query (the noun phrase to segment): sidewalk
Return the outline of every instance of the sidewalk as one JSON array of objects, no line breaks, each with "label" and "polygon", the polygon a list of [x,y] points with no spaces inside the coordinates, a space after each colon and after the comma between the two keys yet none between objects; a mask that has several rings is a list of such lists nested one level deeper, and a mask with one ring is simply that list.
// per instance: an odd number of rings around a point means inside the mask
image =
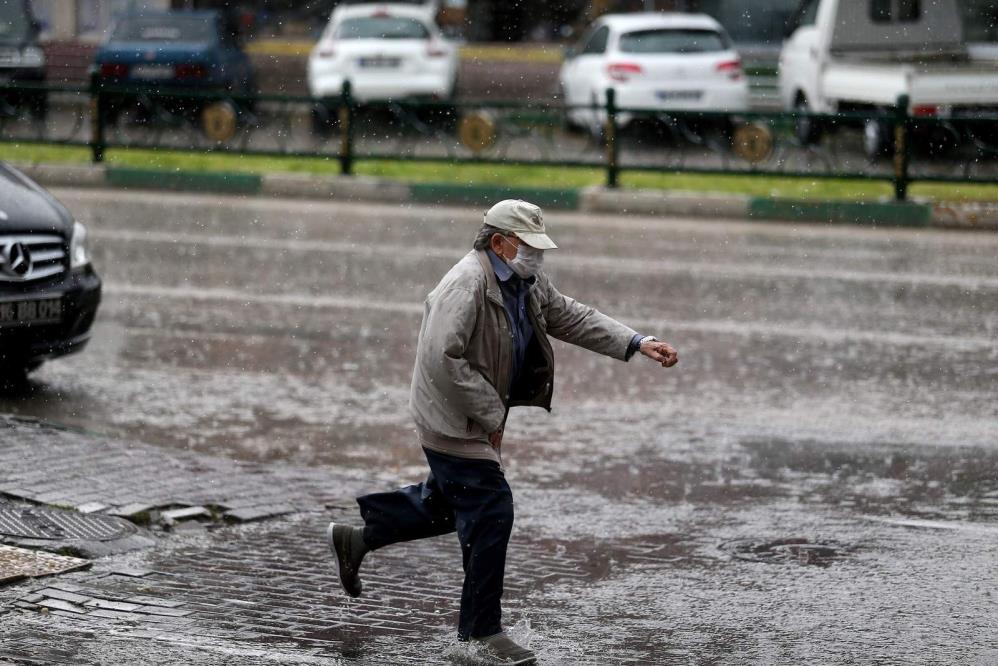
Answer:
[{"label": "sidewalk", "polygon": [[[90,511],[90,515],[130,514],[150,537],[142,546],[94,559],[91,569],[0,587],[0,621],[4,628],[0,658],[27,663],[233,663],[339,663],[344,655],[353,663],[388,664],[426,663],[425,657],[456,649],[452,637],[461,585],[459,549],[453,539],[442,538],[389,549],[365,563],[365,596],[353,601],[342,592],[322,536],[328,520],[359,521],[352,499],[362,483],[334,471],[245,464],[88,435],[19,419],[0,419],[5,445],[0,458],[0,508],[18,506],[21,499]],[[525,540],[521,535],[511,548],[507,574],[505,611],[511,626],[544,596],[571,594],[609,575],[610,565],[556,543]],[[580,648],[553,640],[546,641],[547,663],[604,663]],[[626,550],[631,557],[617,563],[621,568],[654,561],[672,550],[664,544],[633,543]],[[615,663],[647,663],[649,645],[605,644]],[[530,618],[544,617],[546,632],[556,637],[558,624],[568,621],[549,600],[544,611],[531,610]],[[210,506],[213,512],[175,521],[166,518],[172,508]],[[92,550],[86,539],[33,545],[76,552]],[[514,629],[521,639],[530,640],[530,626],[523,621]]]}]

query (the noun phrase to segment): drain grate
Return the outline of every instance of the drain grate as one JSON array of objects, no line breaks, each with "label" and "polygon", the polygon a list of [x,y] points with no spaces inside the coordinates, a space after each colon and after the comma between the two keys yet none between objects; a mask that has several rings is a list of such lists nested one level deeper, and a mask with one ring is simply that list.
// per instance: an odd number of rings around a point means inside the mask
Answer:
[{"label": "drain grate", "polygon": [[27,505],[0,505],[0,535],[24,539],[109,541],[134,534],[137,530],[132,524],[120,518],[102,515],[82,514],[73,511]]},{"label": "drain grate", "polygon": [[822,566],[827,566],[848,556],[852,548],[843,544],[825,540],[813,541],[806,538],[787,538],[773,540],[739,539],[726,542],[720,545],[720,549],[736,559],[747,561],[777,564],[792,564]]}]

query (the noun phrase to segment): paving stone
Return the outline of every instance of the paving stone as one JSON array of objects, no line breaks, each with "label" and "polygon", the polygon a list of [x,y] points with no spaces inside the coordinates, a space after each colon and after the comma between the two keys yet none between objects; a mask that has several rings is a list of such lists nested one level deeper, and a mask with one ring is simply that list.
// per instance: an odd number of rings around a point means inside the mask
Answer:
[{"label": "paving stone", "polygon": [[152,504],[140,502],[133,502],[112,509],[107,512],[111,515],[132,519],[141,514],[149,512],[156,507]]},{"label": "paving stone", "polygon": [[92,501],[91,502],[87,502],[76,507],[77,511],[84,514],[101,512],[107,510],[109,506],[100,502]]},{"label": "paving stone", "polygon": [[91,562],[78,558],[52,554],[35,550],[6,545],[0,545],[0,582],[10,582],[20,579],[53,575],[91,567]]},{"label": "paving stone", "polygon": [[137,606],[134,610],[134,612],[148,615],[154,615],[174,617],[183,617],[191,614],[193,611],[183,609],[176,607],[148,606]]},{"label": "paving stone", "polygon": [[125,602],[137,604],[144,606],[152,606],[166,608],[175,608],[183,605],[183,602],[138,595],[125,599]]},{"label": "paving stone", "polygon": [[130,612],[134,611],[140,607],[139,605],[98,598],[99,599],[91,599],[85,603],[85,606],[117,611],[124,612]]},{"label": "paving stone", "polygon": [[49,599],[48,598],[40,601],[35,605],[54,610],[60,610],[76,614],[84,614],[88,611],[81,606],[65,601],[57,599]]},{"label": "paving stone", "polygon": [[88,617],[91,618],[101,618],[134,621],[136,620],[135,616],[131,613],[102,608],[89,612]]},{"label": "paving stone", "polygon": [[202,506],[193,506],[189,507],[162,511],[159,518],[168,524],[179,521],[197,518],[212,518],[211,511]]},{"label": "paving stone", "polygon": [[36,594],[24,598],[25,601],[29,601],[34,598],[46,598],[59,599],[76,604],[84,604],[92,599],[87,596],[52,588],[46,588],[38,591]]}]

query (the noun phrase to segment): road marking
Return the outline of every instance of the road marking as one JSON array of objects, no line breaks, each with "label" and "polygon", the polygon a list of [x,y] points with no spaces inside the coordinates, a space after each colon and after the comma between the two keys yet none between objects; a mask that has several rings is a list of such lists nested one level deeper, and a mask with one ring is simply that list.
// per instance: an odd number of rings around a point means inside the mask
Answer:
[{"label": "road marking", "polygon": [[[780,278],[784,279],[831,280],[868,284],[873,282],[900,285],[919,285],[941,287],[957,287],[967,291],[998,290],[998,277],[943,275],[873,271],[788,268],[757,264],[717,265],[716,260],[700,262],[669,259],[640,259],[571,253],[561,261],[557,255],[552,256],[551,266],[561,271],[598,270],[611,273],[644,276],[669,275],[687,275],[732,280]],[[156,243],[203,246],[233,249],[356,254],[363,256],[385,256],[419,262],[427,257],[457,259],[467,250],[461,247],[421,246],[415,253],[411,245],[397,244],[261,238],[253,238],[242,236],[194,234],[180,232],[120,231],[93,233],[94,238],[103,242]]]},{"label": "road marking", "polygon": [[[885,331],[792,326],[783,324],[764,324],[731,320],[669,320],[664,318],[632,317],[622,314],[617,318],[642,329],[675,332],[687,332],[731,335],[743,337],[760,336],[799,339],[824,340],[833,342],[854,341],[872,344],[898,346],[929,346],[962,352],[998,350],[998,340],[978,337],[964,337],[928,334],[923,335]],[[379,296],[361,296],[357,297],[299,294],[260,294],[227,289],[107,283],[104,289],[106,296],[207,301],[224,301],[248,305],[253,304],[286,306],[301,309],[338,309],[385,312],[415,316],[423,313],[424,307],[421,303],[387,301]]]}]

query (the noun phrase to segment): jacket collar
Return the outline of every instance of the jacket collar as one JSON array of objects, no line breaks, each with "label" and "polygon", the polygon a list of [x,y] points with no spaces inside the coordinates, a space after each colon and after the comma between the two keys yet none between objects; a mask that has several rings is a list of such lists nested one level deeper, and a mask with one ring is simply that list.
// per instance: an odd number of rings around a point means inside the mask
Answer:
[{"label": "jacket collar", "polygon": [[476,254],[486,279],[487,292],[487,296],[494,301],[502,305],[503,301],[496,276],[490,260],[485,250],[477,250]]}]

